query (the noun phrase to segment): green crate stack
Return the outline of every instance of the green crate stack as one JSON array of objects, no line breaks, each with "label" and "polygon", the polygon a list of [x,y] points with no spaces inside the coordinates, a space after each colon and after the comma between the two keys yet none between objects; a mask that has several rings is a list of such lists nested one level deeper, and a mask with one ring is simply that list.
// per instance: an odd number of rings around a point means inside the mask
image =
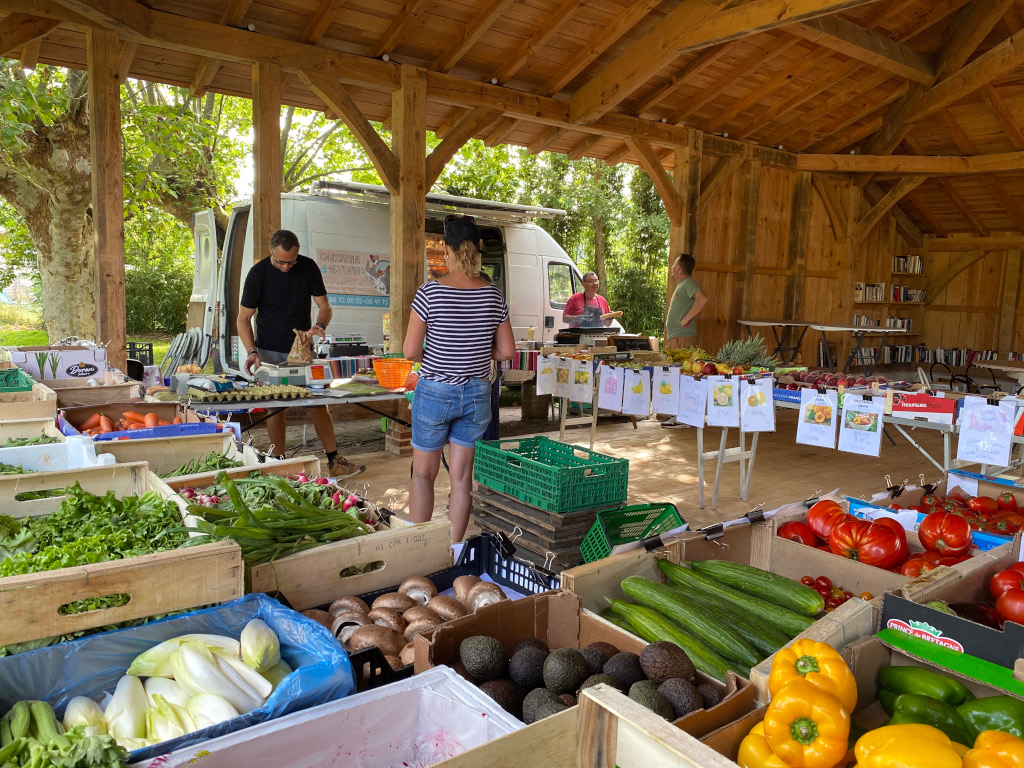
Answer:
[{"label": "green crate stack", "polygon": [[685,522],[673,504],[636,505],[598,512],[596,521],[580,545],[580,550],[585,562],[593,562],[609,556],[613,548],[620,545],[643,540],[683,526]]}]

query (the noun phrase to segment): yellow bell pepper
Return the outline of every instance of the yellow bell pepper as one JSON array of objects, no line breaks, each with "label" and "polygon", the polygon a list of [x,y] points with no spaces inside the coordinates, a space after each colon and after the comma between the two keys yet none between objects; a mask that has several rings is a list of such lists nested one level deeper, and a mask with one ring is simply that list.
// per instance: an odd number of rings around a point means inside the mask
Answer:
[{"label": "yellow bell pepper", "polygon": [[858,768],[961,768],[962,762],[950,739],[939,729],[924,724],[906,724],[881,727],[869,732],[859,739],[855,747]]},{"label": "yellow bell pepper", "polygon": [[857,689],[855,677],[837,651],[827,644],[805,639],[796,641],[792,646],[779,650],[775,655],[769,677],[769,691],[773,697],[792,681],[802,679],[836,697],[850,714],[855,710],[857,702]]},{"label": "yellow bell pepper", "polygon": [[831,768],[847,754],[850,728],[850,715],[837,698],[805,680],[792,680],[774,697],[766,710],[764,725],[766,739],[773,752],[792,768]]},{"label": "yellow bell pepper", "polygon": [[763,722],[759,722],[741,742],[738,753],[737,762],[740,768],[790,768],[779,757],[775,755],[767,741],[764,730]]},{"label": "yellow bell pepper", "polygon": [[1003,731],[991,730],[982,732],[977,738],[973,748],[964,755],[963,762],[964,768],[1024,768],[1024,740]]}]

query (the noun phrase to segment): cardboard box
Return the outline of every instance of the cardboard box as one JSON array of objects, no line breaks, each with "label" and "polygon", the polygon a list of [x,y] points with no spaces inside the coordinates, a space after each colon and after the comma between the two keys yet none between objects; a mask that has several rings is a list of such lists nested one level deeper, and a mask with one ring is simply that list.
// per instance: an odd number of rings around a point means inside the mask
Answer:
[{"label": "cardboard box", "polygon": [[102,378],[107,368],[107,349],[98,347],[67,346],[63,347],[49,346],[27,347],[8,348],[6,352],[7,359],[41,382],[54,379],[70,378],[75,379]]},{"label": "cardboard box", "polygon": [[63,408],[103,405],[110,403],[122,403],[142,398],[144,393],[141,382],[126,380],[115,383],[92,386],[81,379],[53,379],[47,381],[47,385],[57,393],[58,407]]},{"label": "cardboard box", "polygon": [[115,431],[93,437],[97,442],[126,439],[135,440],[155,438],[168,438],[201,435],[220,432],[225,428],[212,416],[204,416],[192,409],[177,403],[145,403],[123,402],[92,406],[75,407],[62,410],[60,425],[65,434],[81,434],[79,427],[88,418],[97,412],[106,415],[113,423],[122,418],[125,411],[134,411],[144,413],[152,412],[165,421],[172,421],[176,417],[181,419],[182,424],[174,424],[147,429]]},{"label": "cardboard box", "polygon": [[900,392],[893,395],[890,414],[895,417],[916,419],[934,423],[947,424],[953,424],[956,412],[956,401],[950,398],[933,396],[926,393],[914,393]]},{"label": "cardboard box", "polygon": [[[441,664],[451,665],[458,660],[459,646],[465,638],[476,635],[487,635],[501,640],[509,657],[521,640],[531,637],[542,639],[550,648],[579,648],[598,641],[609,642],[621,651],[641,652],[647,643],[594,616],[586,616],[580,613],[580,599],[569,591],[562,589],[513,601],[502,601],[462,618],[445,624],[427,635],[420,635],[415,640],[415,671],[419,673]],[[719,704],[708,710],[699,710],[675,722],[678,728],[696,735],[701,735],[739,717],[753,707],[753,689],[747,681],[731,674],[726,685],[726,695]]]}]

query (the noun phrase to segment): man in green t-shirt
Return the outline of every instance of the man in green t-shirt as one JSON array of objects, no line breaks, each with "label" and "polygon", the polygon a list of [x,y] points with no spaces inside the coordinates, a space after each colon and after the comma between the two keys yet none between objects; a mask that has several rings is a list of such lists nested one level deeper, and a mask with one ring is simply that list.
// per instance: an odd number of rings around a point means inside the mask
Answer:
[{"label": "man in green t-shirt", "polygon": [[671,268],[671,274],[678,281],[669,305],[666,324],[665,350],[681,349],[697,344],[697,329],[695,319],[709,300],[692,276],[696,260],[689,254],[684,253],[677,258]]}]

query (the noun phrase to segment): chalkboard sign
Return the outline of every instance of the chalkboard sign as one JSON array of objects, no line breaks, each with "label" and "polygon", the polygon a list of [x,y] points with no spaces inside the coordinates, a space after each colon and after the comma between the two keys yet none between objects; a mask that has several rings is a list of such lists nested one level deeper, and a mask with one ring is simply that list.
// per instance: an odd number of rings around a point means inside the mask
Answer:
[{"label": "chalkboard sign", "polygon": [[653,351],[651,339],[645,336],[616,336],[611,338],[615,346],[618,351],[632,350],[645,351]]}]

